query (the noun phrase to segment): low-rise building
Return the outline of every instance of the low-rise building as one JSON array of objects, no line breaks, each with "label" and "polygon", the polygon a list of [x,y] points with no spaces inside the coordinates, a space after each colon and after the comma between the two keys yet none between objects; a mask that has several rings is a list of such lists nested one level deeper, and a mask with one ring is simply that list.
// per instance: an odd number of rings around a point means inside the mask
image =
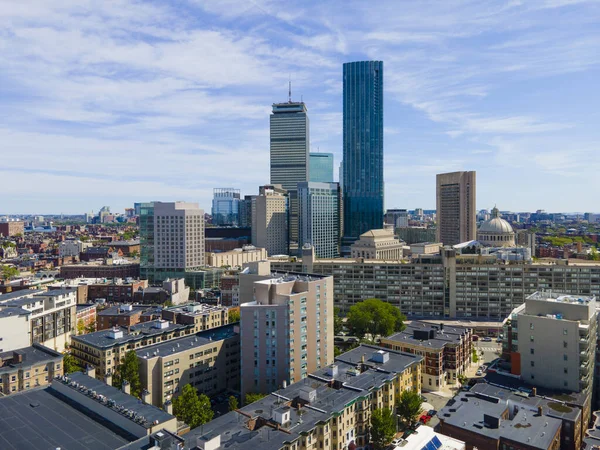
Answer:
[{"label": "low-rise building", "polygon": [[135,291],[133,298],[135,303],[160,305],[167,303],[174,305],[179,305],[189,301],[190,292],[190,288],[185,285],[185,281],[182,277],[178,279],[167,279],[162,282],[162,287],[148,287]]},{"label": "low-rise building", "polygon": [[140,263],[125,263],[115,264],[90,262],[90,263],[66,265],[60,266],[60,277],[63,278],[68,279],[84,277],[89,278],[139,278],[140,274]]},{"label": "low-rise building", "polygon": [[582,433],[585,429],[582,410],[558,399],[566,397],[560,395],[555,398],[539,395],[534,388],[530,394],[523,391],[513,390],[486,383],[478,383],[467,392],[461,392],[443,408],[438,413],[441,433],[465,441],[469,450],[475,447],[482,449],[507,449],[511,446],[515,449],[528,449],[576,450],[581,448]]},{"label": "low-rise building", "polygon": [[186,444],[191,448],[195,446],[206,449],[233,448],[255,448],[290,450],[364,448],[369,442],[370,419],[372,411],[377,408],[394,408],[396,398],[405,390],[413,389],[420,393],[421,357],[372,346],[363,345],[336,358],[335,362],[309,375],[307,379],[278,389],[259,401],[216,418],[202,427],[195,428],[185,435]]},{"label": "low-rise building", "polygon": [[103,330],[115,327],[124,327],[126,328],[141,322],[141,315],[146,311],[152,307],[145,305],[122,304],[103,309],[97,313],[97,330]]},{"label": "low-rise building", "polygon": [[97,308],[97,304],[77,304],[76,311],[76,334],[83,334],[92,327],[94,328],[93,331],[96,331],[97,323],[96,318]]},{"label": "low-rise building", "polygon": [[207,261],[207,266],[218,267],[242,267],[245,263],[267,259],[267,251],[263,248],[258,248],[251,245],[248,245],[241,248],[237,248],[231,251],[216,253],[218,252],[206,253]]},{"label": "low-rise building", "polygon": [[226,392],[239,392],[240,380],[240,349],[239,334],[236,325],[225,325],[195,334],[150,346],[136,351],[140,365],[140,379],[142,388],[149,392],[151,396],[146,400],[152,404],[159,406],[177,397],[184,385],[189,384],[193,386],[200,392],[210,396]]},{"label": "low-rise building", "polygon": [[194,332],[197,332],[222,326],[228,324],[228,308],[220,306],[204,304],[205,303],[190,303],[190,304],[166,308],[162,312],[162,318],[171,322],[184,325],[190,325],[194,327]]},{"label": "low-rise building", "polygon": [[124,358],[127,351],[141,349],[155,344],[191,334],[194,326],[188,325],[174,324],[164,320],[143,322],[128,328],[113,328],[73,337],[71,341],[71,354],[83,365],[90,365],[96,368],[95,376],[100,380],[106,375],[111,375]]},{"label": "low-rise building", "polygon": [[393,230],[380,229],[371,230],[361,235],[358,240],[351,245],[351,256],[356,259],[361,258],[369,260],[377,260],[398,261],[403,258],[403,243],[395,238]]},{"label": "low-rise building", "polygon": [[34,388],[47,385],[52,381],[53,377],[58,376],[63,374],[63,366],[62,368],[63,355],[39,344],[34,344],[31,346],[22,348],[7,352],[0,353],[0,396],[10,395]]},{"label": "low-rise building", "polygon": [[127,241],[111,241],[110,246],[115,250],[121,250],[123,256],[135,256],[140,254],[141,249],[139,240],[131,240]]},{"label": "low-rise building", "polygon": [[427,254],[439,254],[442,247],[442,243],[422,242],[420,243],[415,243],[410,245],[410,252],[412,255]]},{"label": "low-rise building", "polygon": [[424,357],[424,363],[422,371],[422,385],[424,390],[440,390],[443,386],[456,384],[460,375],[465,375],[472,362],[472,329],[464,327],[450,327],[443,324],[434,325],[424,322],[414,321],[407,325],[406,330],[381,339],[381,346],[408,353],[416,354]]},{"label": "low-rise building", "polygon": [[23,235],[24,233],[24,221],[12,221],[0,221],[0,236],[7,237],[18,235],[18,234]]}]

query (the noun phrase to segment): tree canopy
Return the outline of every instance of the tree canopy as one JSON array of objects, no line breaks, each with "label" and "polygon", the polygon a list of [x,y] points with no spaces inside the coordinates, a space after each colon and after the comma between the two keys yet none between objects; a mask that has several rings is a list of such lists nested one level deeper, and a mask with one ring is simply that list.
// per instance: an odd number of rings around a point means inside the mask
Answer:
[{"label": "tree canopy", "polygon": [[420,394],[415,390],[404,390],[397,399],[396,404],[397,413],[408,427],[417,419],[422,410],[422,399]]},{"label": "tree canopy", "polygon": [[7,280],[11,278],[12,277],[17,276],[21,273],[20,272],[16,267],[9,265],[2,265],[0,268],[0,272],[2,275],[3,279]]},{"label": "tree canopy", "polygon": [[244,400],[244,404],[247,405],[254,402],[258,401],[266,396],[266,394],[260,393],[246,393]]},{"label": "tree canopy", "polygon": [[127,381],[130,385],[130,394],[139,398],[141,395],[141,385],[139,373],[139,365],[138,358],[134,350],[130,350],[125,355],[124,361],[117,367],[113,376],[113,386],[121,388],[123,381]]},{"label": "tree canopy", "polygon": [[395,418],[392,410],[385,408],[382,408],[373,410],[371,417],[371,427],[370,431],[371,435],[371,441],[376,449],[383,449],[393,440],[396,433],[396,418]]},{"label": "tree canopy", "polygon": [[334,333],[336,336],[340,334],[343,330],[343,323],[341,315],[341,311],[339,307],[334,307]]},{"label": "tree canopy", "polygon": [[79,364],[77,360],[70,354],[69,355],[68,353],[64,355],[63,360],[63,365],[64,373],[67,374],[82,371],[83,369]]},{"label": "tree canopy", "polygon": [[175,416],[186,423],[193,429],[212,420],[214,413],[211,408],[210,399],[204,394],[199,395],[196,389],[191,384],[186,384],[183,388],[181,394],[173,402],[173,411]]},{"label": "tree canopy", "polygon": [[387,336],[393,333],[404,329],[404,322],[406,318],[399,309],[388,303],[375,298],[371,298],[363,301],[352,306],[349,311],[347,318],[347,324],[353,334],[362,339],[368,332],[373,338],[378,335]]},{"label": "tree canopy", "polygon": [[237,398],[234,396],[230,396],[228,400],[229,407],[229,411],[233,411],[238,409],[239,407]]},{"label": "tree canopy", "polygon": [[229,323],[239,322],[240,320],[240,314],[239,310],[233,309],[228,311],[228,319]]}]

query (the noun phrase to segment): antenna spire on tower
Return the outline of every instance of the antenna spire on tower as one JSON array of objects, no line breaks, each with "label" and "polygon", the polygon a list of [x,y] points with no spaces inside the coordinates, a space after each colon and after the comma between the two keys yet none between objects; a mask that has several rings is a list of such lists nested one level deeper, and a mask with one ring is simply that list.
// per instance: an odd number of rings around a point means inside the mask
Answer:
[{"label": "antenna spire on tower", "polygon": [[291,102],[292,104],[291,95],[291,75],[289,81],[288,100],[290,104]]}]

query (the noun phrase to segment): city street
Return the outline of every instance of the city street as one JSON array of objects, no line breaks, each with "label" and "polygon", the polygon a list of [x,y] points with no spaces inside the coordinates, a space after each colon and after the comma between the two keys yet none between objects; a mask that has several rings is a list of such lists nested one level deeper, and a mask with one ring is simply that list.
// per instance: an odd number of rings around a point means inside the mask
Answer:
[{"label": "city street", "polygon": [[[484,364],[488,364],[499,357],[501,352],[501,343],[497,343],[495,340],[491,342],[484,342],[480,340],[474,343],[474,347],[477,351],[477,355],[479,359],[477,366]],[[483,351],[483,357],[481,352]]]}]

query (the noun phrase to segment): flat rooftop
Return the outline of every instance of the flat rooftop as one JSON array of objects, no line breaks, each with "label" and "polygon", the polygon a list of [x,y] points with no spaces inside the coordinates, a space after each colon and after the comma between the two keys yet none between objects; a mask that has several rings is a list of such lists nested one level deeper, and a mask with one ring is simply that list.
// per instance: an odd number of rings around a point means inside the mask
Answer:
[{"label": "flat rooftop", "polygon": [[130,441],[123,437],[57,397],[51,387],[46,389],[32,390],[0,398],[0,447],[4,450],[45,450],[58,448],[72,450],[113,450],[126,444]]},{"label": "flat rooftop", "polygon": [[[63,360],[63,355],[49,348],[36,344],[35,345],[11,351],[0,353],[0,359],[9,360],[4,366],[0,367],[0,375],[13,372],[18,370],[27,368],[47,362],[58,361]],[[23,360],[20,362],[15,362],[14,357],[19,355]]]},{"label": "flat rooftop", "polygon": [[126,306],[123,310],[123,306],[119,305],[120,306],[113,306],[102,310],[97,313],[98,316],[118,316],[116,315],[125,316],[129,316],[141,313],[151,308],[151,306],[145,305],[130,305],[132,310],[128,310]]},{"label": "flat rooftop", "polygon": [[[420,356],[393,351],[374,346],[362,345],[336,358],[333,364],[312,374],[308,378],[276,391],[264,398],[240,409],[241,413],[234,411],[219,417],[201,427],[192,430],[184,436],[188,445],[192,448],[200,441],[217,435],[221,435],[221,447],[230,450],[238,450],[257,447],[263,450],[277,450],[287,443],[300,438],[301,434],[314,428],[319,421],[327,420],[357,399],[367,396],[374,389],[382,386],[400,372],[423,361]],[[268,425],[252,430],[248,429],[247,424],[249,417],[265,423],[275,424],[272,411],[289,411],[291,420],[278,430]],[[314,391],[315,400],[298,409],[290,406],[306,391]],[[387,353],[387,360],[378,361],[374,359],[375,355],[382,356]],[[361,363],[364,355],[365,363]]]},{"label": "flat rooftop", "polygon": [[193,335],[175,339],[136,350],[136,354],[141,358],[148,359],[155,357],[162,357],[174,355],[184,351],[211,343],[231,338],[239,334],[234,329],[236,325],[227,325],[203,331]]},{"label": "flat rooftop", "polygon": [[170,312],[186,315],[195,316],[208,314],[216,312],[228,311],[228,308],[224,306],[219,306],[203,303],[196,302],[194,303],[189,303],[189,304],[166,308],[163,310]]},{"label": "flat rooftop", "polygon": [[150,321],[137,324],[130,327],[130,332],[125,326],[117,329],[123,333],[123,337],[116,338],[112,338],[114,331],[112,328],[78,336],[71,336],[72,340],[96,347],[108,348],[118,344],[163,334],[170,331],[185,330],[194,326],[192,325],[184,325],[167,322],[166,328],[157,328],[158,321]]},{"label": "flat rooftop", "polygon": [[541,300],[550,302],[565,303],[587,305],[591,302],[595,301],[597,297],[593,296],[573,295],[558,293],[554,293],[550,291],[537,291],[532,294],[525,299],[528,300]]},{"label": "flat rooftop", "polygon": [[[396,333],[384,339],[391,340],[400,344],[404,343],[430,347],[433,349],[442,349],[448,344],[460,344],[468,334],[470,328],[464,327],[453,327],[421,321],[411,321],[402,332]],[[417,336],[420,331],[423,334],[428,333],[434,337],[426,338]]]}]

